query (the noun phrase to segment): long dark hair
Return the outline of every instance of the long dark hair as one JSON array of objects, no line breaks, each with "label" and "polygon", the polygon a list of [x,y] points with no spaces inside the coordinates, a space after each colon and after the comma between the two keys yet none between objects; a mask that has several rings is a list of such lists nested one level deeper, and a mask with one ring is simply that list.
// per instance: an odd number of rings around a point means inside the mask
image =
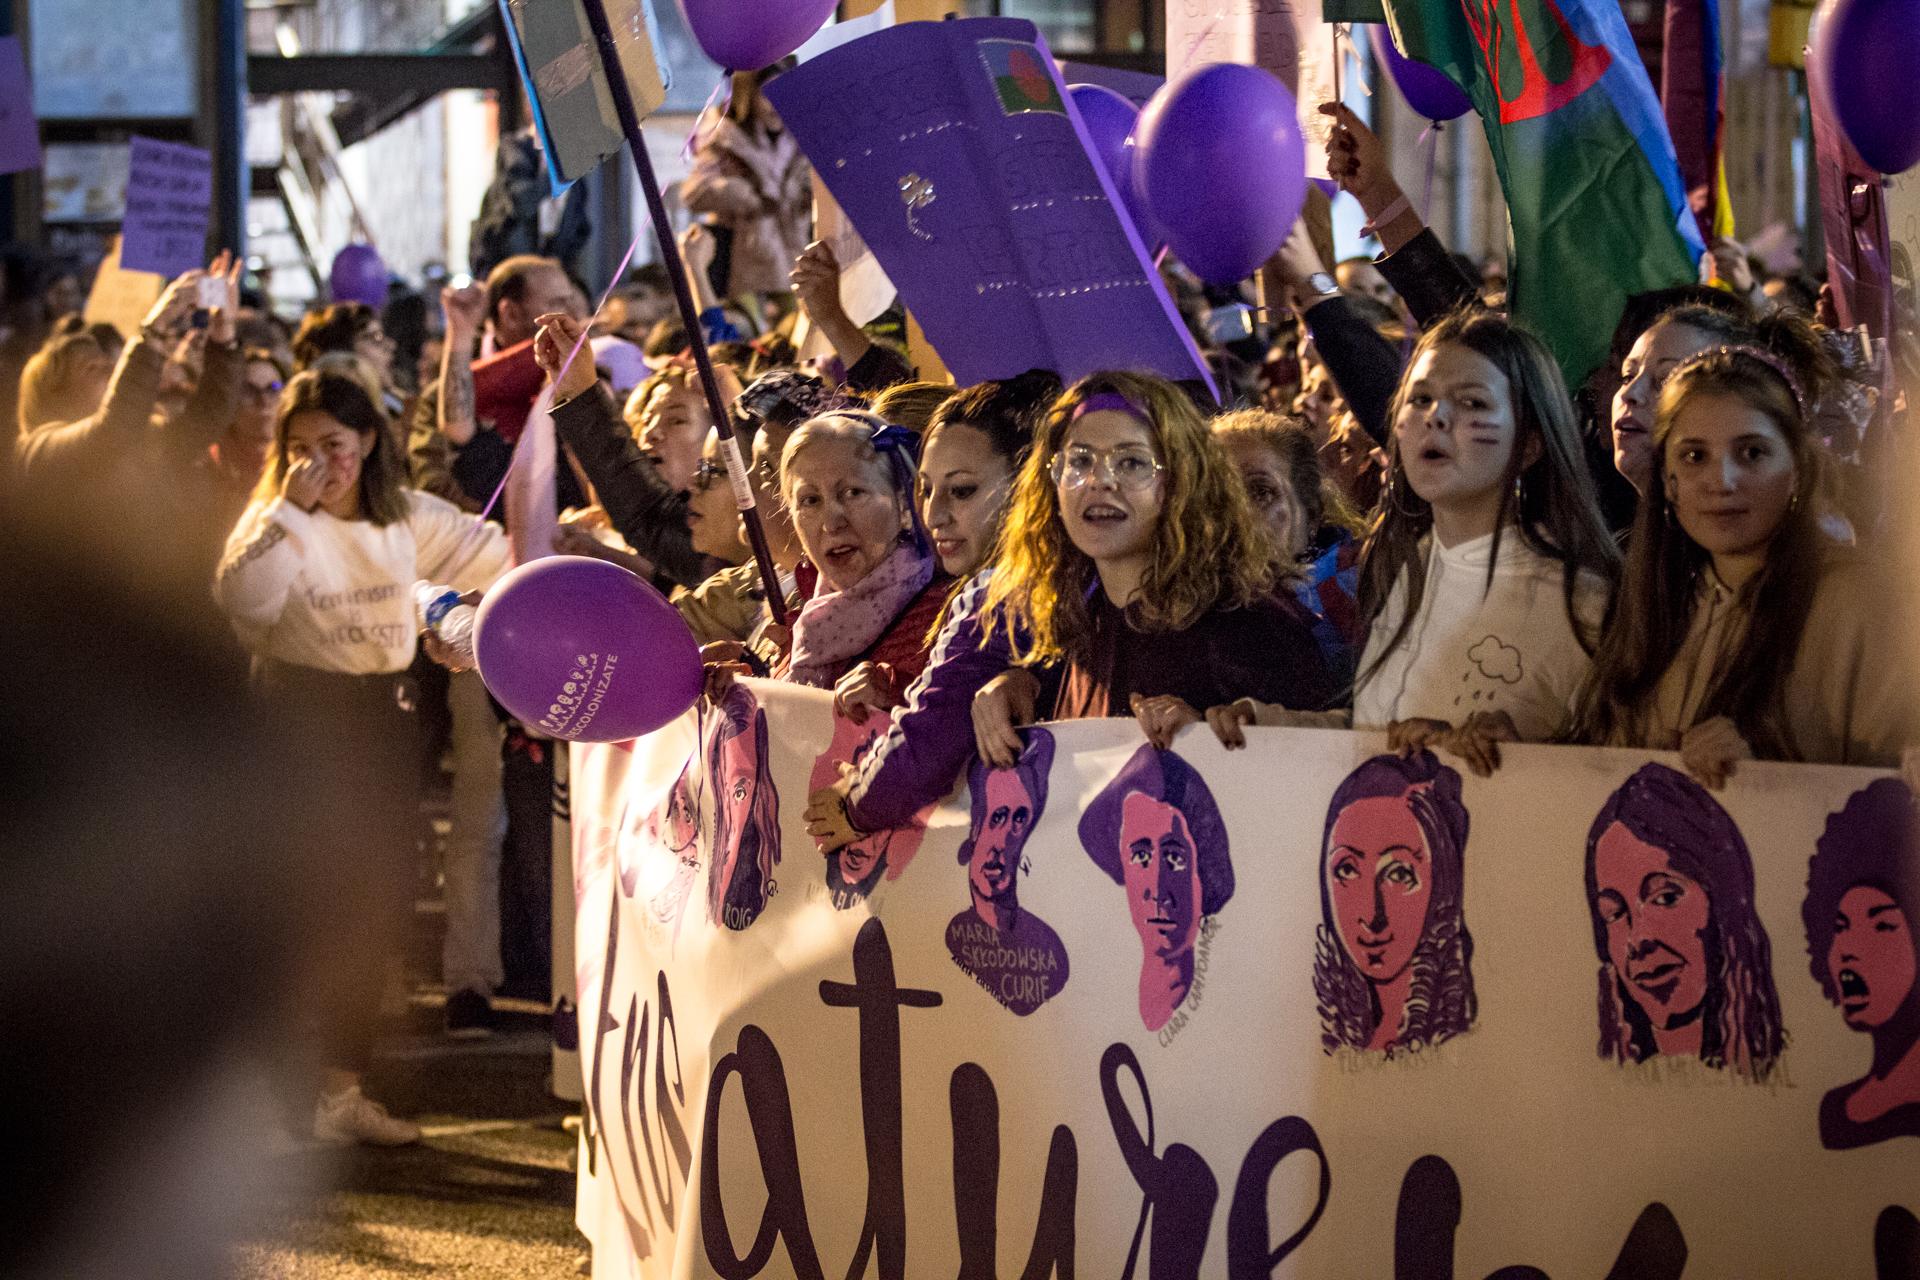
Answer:
[{"label": "long dark hair", "polygon": [[[1675,418],[1688,403],[1703,396],[1733,396],[1774,421],[1792,452],[1796,468],[1795,499],[1768,547],[1765,565],[1740,589],[1751,623],[1735,647],[1716,658],[1698,719],[1728,716],[1762,758],[1796,759],[1798,754],[1784,708],[1784,692],[1826,560],[1836,552],[1820,528],[1818,495],[1822,488],[1823,455],[1789,383],[1767,362],[1734,349],[1709,352],[1678,367],[1662,388],[1653,433],[1654,462],[1635,522],[1623,585],[1577,706],[1571,734],[1579,742],[1650,747],[1651,721],[1661,680],[1677,657],[1691,629],[1701,574],[1710,570],[1711,556],[1688,536],[1671,511],[1665,456]],[[1813,402],[1825,359],[1816,336],[1802,319],[1778,315],[1756,327],[1760,345],[1793,372],[1809,405]],[[1672,314],[1672,323],[1698,324],[1690,311]]]},{"label": "long dark hair", "polygon": [[1657,1053],[1651,1021],[1624,989],[1624,978],[1612,969],[1607,941],[1607,927],[1598,910],[1597,848],[1607,831],[1618,822],[1639,841],[1664,852],[1672,869],[1697,883],[1709,900],[1709,928],[1704,941],[1708,973],[1702,1013],[1701,1061],[1711,1068],[1731,1067],[1758,1082],[1767,1079],[1787,1041],[1772,973],[1769,941],[1754,904],[1754,872],[1748,848],[1734,820],[1699,783],[1664,765],[1651,762],[1637,771],[1608,798],[1589,829],[1585,866],[1586,889],[1598,965],[1599,1056],[1625,1062],[1641,1062]]},{"label": "long dark hair", "polygon": [[372,449],[362,460],[359,482],[360,514],[373,525],[384,526],[404,520],[409,512],[409,477],[385,415],[356,379],[331,371],[316,369],[297,374],[283,392],[276,416],[274,444],[253,498],[260,502],[278,494],[290,463],[288,455],[288,428],[293,417],[310,412],[326,414],[363,437],[372,436]]},{"label": "long dark hair", "polygon": [[[713,725],[706,746],[707,786],[715,805],[713,852],[708,869],[708,908],[711,921],[737,931],[749,927],[765,908],[781,852],[778,819],[778,797],[768,760],[769,732],[765,713],[746,686],[735,684],[716,707]],[[755,767],[748,812],[742,832],[732,881],[722,880],[724,852],[731,835],[731,821],[724,783],[724,748],[730,740],[752,735]]]},{"label": "long dark hair", "polygon": [[1404,798],[1423,834],[1434,876],[1426,923],[1410,963],[1413,985],[1404,1015],[1405,1033],[1390,1052],[1418,1051],[1470,1030],[1478,1012],[1471,970],[1473,943],[1464,919],[1464,852],[1470,826],[1459,774],[1425,750],[1411,757],[1384,754],[1364,762],[1343,781],[1330,801],[1322,842],[1320,886],[1323,917],[1316,936],[1314,983],[1326,1052],[1347,1048],[1364,1049],[1371,1041],[1383,1014],[1372,984],[1353,961],[1339,938],[1324,871],[1333,829],[1344,811],[1358,801],[1376,798]]},{"label": "long dark hair", "polygon": [[[1516,433],[1503,490],[1488,572],[1489,587],[1497,567],[1501,537],[1510,523],[1531,550],[1562,564],[1564,605],[1575,636],[1590,654],[1600,637],[1579,615],[1574,602],[1580,573],[1593,573],[1612,586],[1619,578],[1619,554],[1600,515],[1592,479],[1585,465],[1574,413],[1560,370],[1543,342],[1501,314],[1465,308],[1450,314],[1424,332],[1390,405],[1388,421],[1396,424],[1403,409],[1421,355],[1442,345],[1460,345],[1488,360],[1506,376],[1511,391]],[[1355,684],[1365,684],[1404,640],[1420,610],[1427,564],[1419,549],[1433,525],[1431,506],[1412,491],[1406,477],[1396,437],[1390,441],[1387,483],[1361,559],[1359,603],[1368,628],[1378,620],[1403,573],[1407,581],[1406,604],[1393,635]],[[1530,465],[1524,462],[1530,440],[1539,442],[1538,456]]]}]

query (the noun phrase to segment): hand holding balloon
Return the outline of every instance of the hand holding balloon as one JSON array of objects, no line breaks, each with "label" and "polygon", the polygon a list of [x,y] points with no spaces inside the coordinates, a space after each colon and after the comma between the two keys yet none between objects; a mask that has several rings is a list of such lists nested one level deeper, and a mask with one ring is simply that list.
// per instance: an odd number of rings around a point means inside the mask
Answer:
[{"label": "hand holding balloon", "polygon": [[549,313],[538,318],[534,350],[535,359],[553,385],[553,401],[556,405],[564,403],[583,393],[593,385],[597,377],[591,353],[584,348],[580,341],[586,330],[586,323],[561,313]]}]

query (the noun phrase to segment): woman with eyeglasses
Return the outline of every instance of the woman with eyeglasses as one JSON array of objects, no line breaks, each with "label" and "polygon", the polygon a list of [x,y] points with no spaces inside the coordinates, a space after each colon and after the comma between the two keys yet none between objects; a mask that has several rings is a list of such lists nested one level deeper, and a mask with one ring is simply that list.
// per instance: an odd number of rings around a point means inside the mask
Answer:
[{"label": "woman with eyeglasses", "polygon": [[378,312],[363,303],[336,303],[306,316],[293,340],[294,370],[299,373],[311,368],[325,356],[338,354],[351,355],[364,362],[378,380],[382,391],[382,410],[393,418],[405,407],[392,381],[396,345],[383,329]]},{"label": "woman with eyeglasses", "polygon": [[[984,627],[1009,638],[1016,666],[981,689],[972,707],[977,750],[994,767],[1012,767],[1023,745],[1017,728],[1043,714],[1054,719],[1124,716],[1150,703],[1210,706],[1245,695],[1320,709],[1333,703],[1340,692],[1298,607],[1274,594],[1274,549],[1249,508],[1244,486],[1195,405],[1171,383],[1148,375],[1112,371],[1084,378],[1056,401],[1015,485],[996,568],[983,609]],[[1064,663],[1060,689],[1050,708],[1042,708],[1036,665]]]}]

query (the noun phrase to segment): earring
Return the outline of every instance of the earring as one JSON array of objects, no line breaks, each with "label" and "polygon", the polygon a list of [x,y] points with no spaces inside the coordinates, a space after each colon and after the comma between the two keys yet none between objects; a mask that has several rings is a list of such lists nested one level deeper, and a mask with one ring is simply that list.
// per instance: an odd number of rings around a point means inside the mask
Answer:
[{"label": "earring", "polygon": [[1513,501],[1516,512],[1524,510],[1524,473],[1517,473],[1514,478],[1513,491]]},{"label": "earring", "polygon": [[1389,467],[1387,475],[1385,499],[1386,505],[1403,518],[1418,519],[1422,513],[1416,510],[1409,510],[1402,499],[1403,479],[1394,468]]}]

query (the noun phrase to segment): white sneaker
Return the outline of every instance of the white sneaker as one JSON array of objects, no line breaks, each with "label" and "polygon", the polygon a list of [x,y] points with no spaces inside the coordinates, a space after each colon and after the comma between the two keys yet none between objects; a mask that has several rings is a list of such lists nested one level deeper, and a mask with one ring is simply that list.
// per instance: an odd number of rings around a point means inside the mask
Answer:
[{"label": "white sneaker", "polygon": [[314,1122],[314,1137],[319,1141],[333,1143],[355,1143],[379,1146],[401,1146],[419,1142],[423,1136],[420,1127],[414,1123],[391,1116],[384,1106],[365,1097],[358,1085],[331,1096],[323,1095],[317,1103]]}]

